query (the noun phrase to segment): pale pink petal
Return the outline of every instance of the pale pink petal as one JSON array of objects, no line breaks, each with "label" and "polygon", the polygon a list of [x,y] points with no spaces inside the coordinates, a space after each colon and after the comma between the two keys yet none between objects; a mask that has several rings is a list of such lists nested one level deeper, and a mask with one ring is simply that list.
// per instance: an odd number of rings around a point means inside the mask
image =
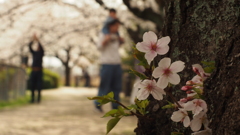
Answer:
[{"label": "pale pink petal", "polygon": [[166,76],[161,76],[158,81],[157,84],[157,86],[163,89],[167,87],[168,85],[168,80]]},{"label": "pale pink petal", "polygon": [[156,67],[158,68],[155,68],[152,74],[152,75],[154,78],[158,78],[163,75],[164,71],[165,70],[161,67]]},{"label": "pale pink petal", "polygon": [[169,50],[169,46],[166,46],[162,47],[157,47],[156,52],[161,55],[162,55],[166,54]]},{"label": "pale pink petal", "polygon": [[203,109],[202,107],[198,106],[197,107],[196,105],[195,110],[193,110],[193,112],[194,116],[199,114]]},{"label": "pale pink petal", "polygon": [[134,83],[134,88],[140,88],[141,86],[141,82],[143,81],[139,80]]},{"label": "pale pink petal", "polygon": [[191,121],[190,126],[192,131],[199,131],[202,126],[202,120],[199,118],[195,118]]},{"label": "pale pink petal", "polygon": [[156,85],[154,88],[154,90],[158,91],[163,94],[166,95],[165,91],[161,88]]},{"label": "pale pink petal", "polygon": [[169,68],[171,63],[171,59],[167,57],[166,57],[162,59],[161,59],[159,63],[158,64],[159,67],[168,68]]},{"label": "pale pink petal", "polygon": [[197,68],[199,72],[203,72],[204,74],[204,70],[200,64],[195,64],[191,66]]},{"label": "pale pink petal", "polygon": [[146,80],[143,80],[141,84],[144,86],[148,86],[148,84],[152,83],[152,80],[144,79]]},{"label": "pale pink petal", "polygon": [[188,111],[191,111],[195,109],[195,104],[191,101],[188,102],[184,104],[184,109]]},{"label": "pale pink petal", "polygon": [[138,42],[136,46],[137,50],[139,50],[141,52],[147,52],[151,49],[149,49],[149,45],[147,43],[143,42],[139,42],[139,44]]},{"label": "pale pink petal", "polygon": [[180,76],[178,74],[174,73],[172,75],[171,73],[168,77],[168,80],[170,83],[175,85],[180,83]]},{"label": "pale pink petal", "polygon": [[192,97],[196,95],[198,93],[194,92],[190,94],[187,94],[187,97]]},{"label": "pale pink petal", "polygon": [[197,75],[193,77],[192,80],[194,83],[202,83],[201,79],[203,79],[199,76]]},{"label": "pale pink petal", "polygon": [[140,89],[142,90],[139,90],[137,94],[137,98],[140,100],[144,100],[148,98],[149,94],[150,93],[146,90],[144,89]]},{"label": "pale pink petal", "polygon": [[151,52],[146,52],[145,57],[148,62],[149,65],[153,59],[157,56],[157,53],[153,51]]},{"label": "pale pink petal", "polygon": [[158,100],[162,100],[163,99],[163,95],[162,95],[161,91],[155,90],[154,89],[151,93],[154,98]]},{"label": "pale pink petal", "polygon": [[176,73],[182,71],[184,69],[185,65],[184,66],[185,63],[181,61],[176,61],[172,63],[170,67],[170,70],[174,73]]},{"label": "pale pink petal", "polygon": [[206,113],[207,111],[207,105],[205,101],[201,99],[200,99],[202,103],[201,102],[201,106]]},{"label": "pale pink petal", "polygon": [[190,120],[189,116],[185,116],[184,121],[183,119],[183,123],[184,127],[188,127],[190,124]]},{"label": "pale pink petal", "polygon": [[168,36],[164,37],[163,37],[157,41],[157,45],[163,47],[168,45],[170,41],[170,37]]},{"label": "pale pink petal", "polygon": [[143,41],[145,42],[154,43],[154,45],[157,41],[157,36],[154,32],[150,31],[149,32],[145,32],[143,36]]},{"label": "pale pink petal", "polygon": [[183,119],[184,115],[183,114],[180,110],[178,111],[173,112],[172,117],[171,115],[171,120],[175,122],[179,122]]}]

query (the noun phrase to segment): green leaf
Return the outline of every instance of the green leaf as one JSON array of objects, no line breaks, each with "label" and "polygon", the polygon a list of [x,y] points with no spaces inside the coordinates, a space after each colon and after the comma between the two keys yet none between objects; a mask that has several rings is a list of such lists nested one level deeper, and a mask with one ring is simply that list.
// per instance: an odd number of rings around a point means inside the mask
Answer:
[{"label": "green leaf", "polygon": [[137,65],[140,65],[146,68],[150,68],[149,67],[147,60],[145,58],[145,53],[138,51],[134,46],[133,51],[133,53],[136,59],[137,59],[141,62]]},{"label": "green leaf", "polygon": [[182,133],[176,132],[172,132],[171,135],[185,135]]},{"label": "green leaf", "polygon": [[111,110],[104,115],[103,117],[107,117],[110,116],[114,117],[114,114],[115,116],[118,112],[118,110],[116,109],[112,109],[114,110]]},{"label": "green leaf", "polygon": [[110,92],[106,95],[106,97],[113,98],[114,98],[114,93],[112,91]]},{"label": "green leaf", "polygon": [[106,95],[102,96],[91,97],[88,97],[89,100],[98,100],[96,101],[100,103],[100,105],[106,104],[110,102],[116,102],[116,101],[114,98],[113,100],[114,94],[115,93],[111,92]]},{"label": "green leaf", "polygon": [[143,74],[138,72],[138,71],[131,69],[130,73],[132,73],[139,77],[141,80],[144,80],[148,78],[147,76]]},{"label": "green leaf", "polygon": [[107,124],[107,133],[105,134],[107,134],[114,128],[121,118],[116,118],[109,120]]},{"label": "green leaf", "polygon": [[212,73],[215,69],[215,67],[205,67],[204,70],[206,73]]}]

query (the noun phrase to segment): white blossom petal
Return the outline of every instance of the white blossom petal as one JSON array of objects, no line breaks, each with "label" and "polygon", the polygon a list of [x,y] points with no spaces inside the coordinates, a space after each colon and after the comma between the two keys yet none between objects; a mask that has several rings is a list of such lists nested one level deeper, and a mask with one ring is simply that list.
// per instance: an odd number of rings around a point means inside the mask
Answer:
[{"label": "white blossom petal", "polygon": [[144,89],[140,89],[137,94],[137,98],[140,100],[144,100],[147,99],[150,93],[146,90]]},{"label": "white blossom petal", "polygon": [[203,72],[204,74],[204,70],[200,64],[194,64],[191,66],[197,68],[199,72]]},{"label": "white blossom petal", "polygon": [[157,45],[163,47],[168,45],[170,41],[170,37],[168,36],[164,37],[163,37],[157,41]]},{"label": "white blossom petal", "polygon": [[154,98],[158,100],[162,100],[163,99],[163,95],[162,95],[161,91],[157,90],[153,90],[151,93]]},{"label": "white blossom petal", "polygon": [[173,113],[171,117],[171,120],[175,122],[180,122],[183,118],[184,117],[183,113],[179,110],[174,112]]},{"label": "white blossom petal", "polygon": [[190,120],[189,116],[185,116],[184,121],[183,119],[183,123],[184,127],[188,127],[190,124]]},{"label": "white blossom petal", "polygon": [[197,105],[193,111],[194,116],[198,115],[203,109],[202,107],[198,106]]},{"label": "white blossom petal", "polygon": [[195,103],[194,105],[193,101],[190,101],[184,104],[184,109],[188,111],[191,111],[195,109]]},{"label": "white blossom petal", "polygon": [[161,55],[162,55],[166,54],[169,50],[169,46],[165,46],[161,47],[157,47],[156,52]]},{"label": "white blossom petal", "polygon": [[203,79],[199,76],[197,75],[193,77],[192,80],[194,83],[202,83],[201,79],[202,80]]},{"label": "white blossom petal", "polygon": [[157,53],[153,51],[151,52],[147,52],[145,55],[145,57],[148,62],[148,64],[152,63],[150,62],[154,60],[153,59],[157,56]]},{"label": "white blossom petal", "polygon": [[170,67],[170,70],[174,73],[180,72],[184,69],[185,65],[184,66],[185,63],[181,61],[176,61],[172,63]]},{"label": "white blossom petal", "polygon": [[150,31],[149,32],[145,32],[143,36],[143,40],[144,42],[155,43],[157,42],[157,36],[154,32]]},{"label": "white blossom petal", "polygon": [[200,130],[202,126],[202,122],[201,118],[195,118],[191,121],[190,126],[192,131],[199,131]]},{"label": "white blossom petal", "polygon": [[175,74],[171,74],[168,76],[168,80],[170,83],[175,85],[180,83],[180,76],[178,74],[174,73]]},{"label": "white blossom petal", "polygon": [[166,57],[162,59],[161,59],[159,63],[158,64],[159,67],[165,68],[169,68],[171,63],[171,59],[167,57]]},{"label": "white blossom petal", "polygon": [[163,89],[167,87],[168,85],[168,80],[166,76],[162,76],[158,79],[157,86]]},{"label": "white blossom petal", "polygon": [[135,82],[133,87],[136,88],[140,88],[141,86],[141,82],[143,81],[139,80]]},{"label": "white blossom petal", "polygon": [[136,46],[137,50],[139,50],[141,52],[148,52],[149,51],[149,47],[148,44],[147,44],[144,42],[139,42],[139,44],[138,42]]},{"label": "white blossom petal", "polygon": [[158,78],[163,75],[164,71],[162,67],[158,67],[156,68],[155,68],[152,74],[152,75],[154,78]]}]

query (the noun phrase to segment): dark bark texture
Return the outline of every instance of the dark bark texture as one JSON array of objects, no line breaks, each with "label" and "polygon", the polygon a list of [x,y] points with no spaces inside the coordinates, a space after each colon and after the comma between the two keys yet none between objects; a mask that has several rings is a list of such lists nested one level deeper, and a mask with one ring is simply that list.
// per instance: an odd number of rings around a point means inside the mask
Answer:
[{"label": "dark bark texture", "polygon": [[[165,0],[165,5],[166,17],[162,32],[162,36],[171,36],[170,49],[168,55],[173,61],[180,60],[186,62],[186,69],[180,74],[182,79],[180,86],[183,86],[187,80],[190,80],[194,75],[191,69],[191,64],[201,63],[201,61],[216,61],[216,69],[205,83],[204,88],[204,93],[208,107],[208,116],[210,120],[210,127],[213,131],[213,135],[240,135],[240,89],[240,71],[239,73],[240,65],[240,0]],[[173,110],[161,110],[161,108],[165,103],[156,101],[152,99],[148,109],[151,113],[147,114],[147,118],[139,118],[138,126],[135,130],[137,135],[170,135],[172,131],[177,131],[185,133],[185,135],[191,135],[191,130],[181,128],[183,124],[171,122],[170,118]],[[179,87],[175,87],[175,94],[178,94]]]}]

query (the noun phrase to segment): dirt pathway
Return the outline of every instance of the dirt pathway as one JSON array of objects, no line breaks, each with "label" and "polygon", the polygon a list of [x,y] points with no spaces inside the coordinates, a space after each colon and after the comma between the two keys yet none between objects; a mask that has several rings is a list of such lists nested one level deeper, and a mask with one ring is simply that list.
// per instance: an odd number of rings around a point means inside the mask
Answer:
[{"label": "dirt pathway", "polygon": [[[43,91],[43,95],[44,99],[41,104],[33,104],[15,108],[0,110],[0,135],[105,135],[106,125],[108,118],[99,118],[104,115],[93,111],[93,102],[88,100],[86,97],[90,97],[95,96],[97,91],[96,88],[60,88],[56,90],[51,90]],[[134,135],[133,131],[136,126],[137,120],[135,117],[130,117],[126,118],[123,118],[118,124],[111,132],[109,135]],[[107,111],[110,109],[110,105],[105,105],[103,110]]]}]

